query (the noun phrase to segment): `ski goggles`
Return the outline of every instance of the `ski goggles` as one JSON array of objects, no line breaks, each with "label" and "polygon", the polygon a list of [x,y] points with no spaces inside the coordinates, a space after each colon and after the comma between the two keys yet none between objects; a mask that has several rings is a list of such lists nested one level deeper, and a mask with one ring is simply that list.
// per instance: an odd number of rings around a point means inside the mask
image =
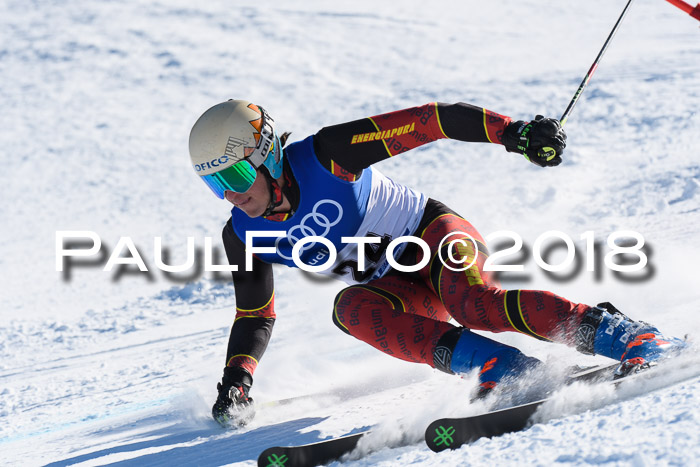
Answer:
[{"label": "ski goggles", "polygon": [[[280,150],[275,143],[279,144],[279,140],[275,137],[273,121],[262,107],[258,107],[261,111],[262,120],[260,136],[255,147],[249,155],[230,166],[212,174],[200,176],[219,199],[224,199],[224,192],[228,190],[240,193],[246,192],[251,188],[257,177],[257,168],[262,166],[270,155]],[[233,156],[226,153],[219,161],[224,157],[226,162]]]},{"label": "ski goggles", "polygon": [[212,174],[201,176],[202,179],[218,198],[224,199],[224,192],[228,190],[240,193],[248,191],[253,184],[257,176],[257,169],[248,161],[242,160],[218,172]]}]

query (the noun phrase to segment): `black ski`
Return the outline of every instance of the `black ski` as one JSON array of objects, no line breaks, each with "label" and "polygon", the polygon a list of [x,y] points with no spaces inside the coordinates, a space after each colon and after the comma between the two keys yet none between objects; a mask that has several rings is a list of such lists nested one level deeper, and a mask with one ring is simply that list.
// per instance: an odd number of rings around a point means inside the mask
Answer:
[{"label": "black ski", "polygon": [[271,447],[262,452],[258,458],[258,467],[309,467],[324,464],[337,459],[343,455],[352,451],[357,445],[360,439],[370,431],[361,432],[336,438],[329,439],[305,445],[284,447]]},{"label": "black ski", "polygon": [[[474,416],[458,418],[444,418],[433,421],[426,430],[425,439],[429,448],[437,453],[449,449],[456,449],[463,445],[474,441],[482,437],[491,437],[522,430],[527,427],[530,419],[540,406],[551,399],[547,398],[508,408],[497,410]],[[608,368],[592,369],[571,377],[571,381],[608,381],[616,387],[641,379],[650,381],[658,379],[659,374],[665,375],[660,387],[667,386],[698,375],[700,371],[693,371],[675,378],[667,378],[667,369],[656,366],[613,380],[614,367],[619,364],[615,364]],[[693,367],[686,362],[681,367]]]},{"label": "black ski", "polygon": [[433,421],[426,430],[425,439],[429,448],[435,452],[439,452],[449,449],[454,449],[483,437],[490,437],[521,430],[526,427],[530,418],[541,405],[549,399],[545,399],[513,407],[494,411],[475,416],[458,418],[444,418]]},{"label": "black ski", "polygon": [[[458,418],[444,418],[433,421],[426,430],[425,439],[431,450],[438,452],[448,449],[455,449],[462,445],[476,440],[482,437],[490,437],[524,429],[527,425],[530,418],[541,405],[550,399],[546,398],[516,406],[493,411],[475,416]],[[568,379],[567,384],[579,381],[597,381],[612,380],[615,370],[620,363],[613,363],[583,369],[572,374]]]}]

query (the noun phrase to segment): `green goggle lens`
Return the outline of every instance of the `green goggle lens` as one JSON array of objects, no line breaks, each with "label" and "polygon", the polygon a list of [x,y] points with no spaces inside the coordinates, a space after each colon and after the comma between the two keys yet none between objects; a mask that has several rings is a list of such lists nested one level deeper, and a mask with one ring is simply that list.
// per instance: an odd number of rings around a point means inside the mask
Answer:
[{"label": "green goggle lens", "polygon": [[224,199],[224,192],[228,190],[241,193],[248,191],[253,184],[257,176],[257,171],[248,161],[242,160],[222,170],[212,174],[200,176],[209,187],[220,199]]}]

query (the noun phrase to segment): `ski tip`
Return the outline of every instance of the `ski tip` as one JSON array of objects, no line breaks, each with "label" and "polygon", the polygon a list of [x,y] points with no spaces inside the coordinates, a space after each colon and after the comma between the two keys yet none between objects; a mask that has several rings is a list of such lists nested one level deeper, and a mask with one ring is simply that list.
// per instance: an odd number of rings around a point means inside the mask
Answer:
[{"label": "ski tip", "polygon": [[287,467],[288,458],[285,452],[284,448],[278,447],[270,447],[265,450],[259,455],[257,463],[258,467]]},{"label": "ski tip", "polygon": [[455,449],[457,444],[454,436],[456,432],[456,428],[451,424],[449,419],[443,419],[435,421],[428,426],[425,433],[425,439],[426,443],[431,450],[435,452],[441,452],[448,449]]}]

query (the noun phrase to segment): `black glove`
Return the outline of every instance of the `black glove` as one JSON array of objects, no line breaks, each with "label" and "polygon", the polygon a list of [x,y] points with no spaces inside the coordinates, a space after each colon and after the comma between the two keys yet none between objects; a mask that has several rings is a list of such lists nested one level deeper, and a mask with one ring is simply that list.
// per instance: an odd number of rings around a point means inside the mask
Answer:
[{"label": "black glove", "polygon": [[218,395],[217,399],[212,408],[212,416],[218,423],[224,426],[230,426],[232,425],[243,426],[254,417],[253,399],[248,394],[251,386],[241,383],[234,383],[233,386],[225,386],[221,383],[217,384]]},{"label": "black glove", "polygon": [[541,167],[556,166],[562,162],[561,156],[566,146],[566,135],[558,120],[537,115],[532,122],[517,121],[508,125],[504,131],[502,142],[508,151],[522,154],[531,162]]}]

